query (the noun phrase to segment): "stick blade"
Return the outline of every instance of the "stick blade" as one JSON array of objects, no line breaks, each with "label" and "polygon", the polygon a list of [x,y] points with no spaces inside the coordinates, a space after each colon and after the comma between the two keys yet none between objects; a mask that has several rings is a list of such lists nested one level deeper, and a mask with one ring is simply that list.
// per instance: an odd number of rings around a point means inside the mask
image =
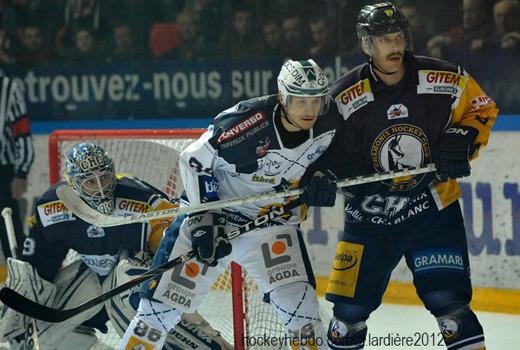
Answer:
[{"label": "stick blade", "polygon": [[61,185],[56,188],[56,193],[58,197],[69,210],[83,220],[91,224],[95,225],[99,227],[103,227],[114,226],[112,222],[114,218],[103,214],[97,211],[92,208],[79,197],[73,190],[70,186],[66,185]]},{"label": "stick blade", "polygon": [[9,288],[5,287],[0,290],[0,301],[14,310],[30,317],[47,322],[55,323],[64,321],[76,314],[75,309],[65,310],[59,310],[59,312],[55,309],[42,305],[23,296]]}]

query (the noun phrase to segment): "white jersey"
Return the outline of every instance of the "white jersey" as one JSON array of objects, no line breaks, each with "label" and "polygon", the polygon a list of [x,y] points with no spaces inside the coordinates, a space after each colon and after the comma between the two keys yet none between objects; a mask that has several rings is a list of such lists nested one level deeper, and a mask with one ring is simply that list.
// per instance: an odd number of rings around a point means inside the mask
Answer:
[{"label": "white jersey", "polygon": [[[272,95],[241,102],[218,115],[205,133],[200,138],[181,153],[180,169],[182,178],[189,201],[193,204],[220,199],[227,199],[271,191],[297,187],[302,177],[308,168],[327,148],[334,137],[339,115],[335,109],[327,114],[319,117],[313,128],[309,130],[307,138],[291,149],[284,144],[279,128],[275,123],[275,118],[280,118],[280,108],[276,95]],[[229,223],[233,225],[243,225],[274,205],[284,203],[284,197],[274,200],[264,201],[227,208]],[[291,222],[299,222],[299,209],[294,209]]]}]

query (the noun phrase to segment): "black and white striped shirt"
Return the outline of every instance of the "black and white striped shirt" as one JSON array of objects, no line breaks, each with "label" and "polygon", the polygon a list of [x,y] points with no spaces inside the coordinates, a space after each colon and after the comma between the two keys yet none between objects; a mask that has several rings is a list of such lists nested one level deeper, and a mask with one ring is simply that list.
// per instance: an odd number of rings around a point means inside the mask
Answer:
[{"label": "black and white striped shirt", "polygon": [[22,91],[16,82],[5,76],[0,76],[0,166],[13,165],[16,177],[26,178],[34,158],[34,151],[26,105]]}]

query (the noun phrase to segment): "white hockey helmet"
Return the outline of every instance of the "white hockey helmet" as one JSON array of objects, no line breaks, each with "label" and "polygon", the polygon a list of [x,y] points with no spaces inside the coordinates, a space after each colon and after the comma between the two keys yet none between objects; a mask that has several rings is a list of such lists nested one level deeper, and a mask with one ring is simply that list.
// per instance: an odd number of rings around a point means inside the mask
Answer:
[{"label": "white hockey helmet", "polygon": [[287,110],[290,104],[292,96],[303,97],[323,97],[322,107],[318,115],[323,115],[328,111],[330,99],[330,93],[328,79],[323,71],[313,59],[299,61],[289,60],[283,65],[277,79],[278,90],[281,104]]}]

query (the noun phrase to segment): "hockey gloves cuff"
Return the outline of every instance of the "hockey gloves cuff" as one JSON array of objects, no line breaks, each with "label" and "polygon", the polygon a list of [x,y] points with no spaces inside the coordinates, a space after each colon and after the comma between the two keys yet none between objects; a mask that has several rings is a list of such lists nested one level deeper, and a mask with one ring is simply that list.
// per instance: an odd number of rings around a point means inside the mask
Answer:
[{"label": "hockey gloves cuff", "polygon": [[435,163],[437,170],[437,175],[440,181],[446,181],[449,179],[454,179],[469,176],[471,171],[470,162],[471,157],[478,148],[478,145],[472,145],[478,134],[477,129],[466,126],[461,126],[457,127],[452,127],[446,130],[445,134],[439,139],[438,150],[435,159]]},{"label": "hockey gloves cuff", "polygon": [[227,220],[226,215],[220,212],[210,212],[196,213],[187,217],[187,229],[191,237],[192,246],[197,254],[197,259],[210,266],[216,266],[218,263],[218,259],[225,257],[231,253],[232,246],[225,236],[225,231]]},{"label": "hockey gloves cuff", "polygon": [[301,196],[302,202],[310,206],[334,207],[337,189],[336,181],[334,181],[333,176],[329,174],[325,174],[321,172],[317,171],[310,180],[308,184],[304,187],[304,192]]}]

